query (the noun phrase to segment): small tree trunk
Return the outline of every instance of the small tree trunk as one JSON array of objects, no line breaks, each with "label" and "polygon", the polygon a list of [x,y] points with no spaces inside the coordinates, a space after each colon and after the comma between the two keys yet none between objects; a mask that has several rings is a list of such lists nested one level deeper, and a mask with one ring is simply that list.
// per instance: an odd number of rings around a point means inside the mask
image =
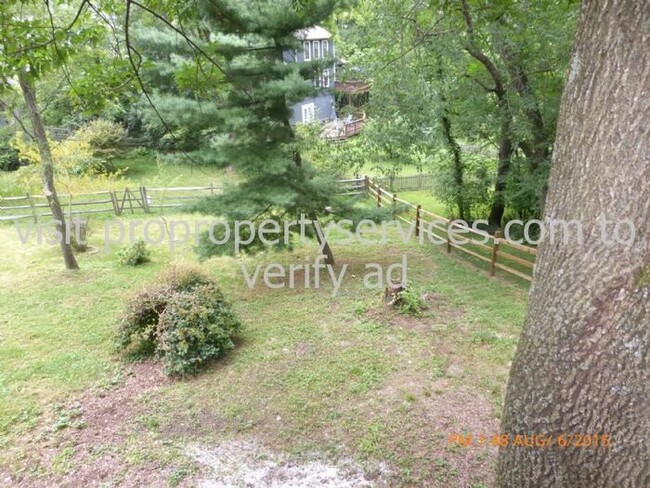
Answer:
[{"label": "small tree trunk", "polygon": [[[609,488],[650,486],[650,263],[650,165],[648,161],[650,133],[650,55],[649,0],[621,0],[617,2],[590,1],[583,4],[570,67],[560,109],[545,216],[566,222],[577,219],[583,226],[583,244],[546,239],[540,244],[527,316],[510,373],[501,430],[512,439],[516,434],[541,435],[553,443],[548,447],[523,447],[510,444],[500,449],[497,474],[499,487],[578,487]],[[576,434],[589,437],[590,445],[584,439],[568,437]]]},{"label": "small tree trunk", "polygon": [[54,183],[53,160],[43,124],[37,106],[35,92],[35,88],[28,72],[22,69],[19,74],[19,81],[22,93],[33,128],[33,133],[38,147],[41,163],[44,192],[54,219],[57,231],[62,238],[60,244],[66,268],[70,270],[77,270],[79,267],[73,252],[71,244],[71,237],[60,202],[58,198]]},{"label": "small tree trunk", "polygon": [[448,115],[446,114],[447,110],[445,108],[445,114],[442,118],[443,133],[449,150],[451,151],[453,159],[454,188],[456,204],[457,205],[460,219],[464,220],[468,219],[464,196],[464,166],[462,160],[461,150],[460,146],[452,134],[452,130],[451,121]]},{"label": "small tree trunk", "polygon": [[[324,263],[334,266],[335,264],[333,253],[325,237],[316,232],[318,242],[325,256],[325,260]],[[316,213],[311,213],[310,218],[315,225],[317,224],[318,220]]]},{"label": "small tree trunk", "polygon": [[512,152],[513,154],[513,146],[511,138],[511,114],[506,106],[507,102],[505,101],[501,104],[502,118],[502,123],[500,133],[500,142],[498,156],[498,164],[492,204],[488,220],[489,225],[494,228],[500,228],[505,209],[505,195],[507,183],[507,178],[510,171]]}]

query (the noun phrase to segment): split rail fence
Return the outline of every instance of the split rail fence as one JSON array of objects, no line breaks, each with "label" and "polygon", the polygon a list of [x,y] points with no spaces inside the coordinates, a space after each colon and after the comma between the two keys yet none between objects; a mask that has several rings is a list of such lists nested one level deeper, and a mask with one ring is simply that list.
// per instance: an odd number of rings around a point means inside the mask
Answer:
[{"label": "split rail fence", "polygon": [[[164,188],[150,187],[126,188],[122,190],[107,190],[88,193],[73,194],[59,194],[59,199],[66,215],[112,214],[118,216],[139,213],[163,212],[167,209],[179,208],[203,196],[214,195],[221,191],[221,187],[211,184],[207,186]],[[0,221],[16,221],[30,219],[36,222],[52,217],[46,197],[42,195],[25,195],[0,198]]]},{"label": "split rail fence", "polygon": [[495,276],[497,269],[531,282],[537,252],[535,248],[515,243],[503,238],[499,232],[492,236],[433,213],[425,209],[420,205],[400,199],[397,194],[387,191],[369,178],[361,180],[369,196],[374,199],[378,207],[391,206],[395,209],[395,218],[407,223],[415,225],[415,235],[418,239],[422,233],[435,242],[445,246],[447,254],[455,250],[489,265],[490,276]]},{"label": "split rail fence", "polygon": [[[505,240],[498,232],[494,236],[483,233],[426,210],[422,206],[399,198],[397,193],[387,191],[375,180],[366,177],[340,180],[341,196],[367,195],[375,200],[377,207],[393,206],[395,218],[410,224],[415,224],[415,235],[418,239],[422,233],[441,245],[445,245],[447,253],[456,251],[488,264],[492,277],[500,270],[531,282],[537,249]],[[101,191],[74,195],[60,194],[59,198],[67,215],[112,214],[118,216],[139,213],[162,213],[169,209],[177,209],[201,197],[220,193],[221,187],[211,184],[206,186],[167,188],[149,188],[143,186],[131,189]],[[37,222],[51,217],[46,198],[40,194],[0,198],[0,222],[31,219]],[[431,176],[417,175],[423,181]],[[392,189],[396,187],[394,179]]]}]

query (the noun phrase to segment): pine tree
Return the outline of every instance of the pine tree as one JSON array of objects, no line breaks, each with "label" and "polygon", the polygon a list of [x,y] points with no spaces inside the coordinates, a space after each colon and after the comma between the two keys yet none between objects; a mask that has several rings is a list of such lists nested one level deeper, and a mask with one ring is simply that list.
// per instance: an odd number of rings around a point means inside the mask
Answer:
[{"label": "pine tree", "polygon": [[[196,205],[195,210],[220,215],[230,221],[253,219],[297,220],[304,215],[315,222],[320,217],[331,215],[326,208],[339,216],[355,220],[363,214],[340,197],[336,197],[336,188],[332,178],[317,172],[300,154],[294,129],[290,124],[291,107],[315,91],[311,81],[324,62],[286,63],[283,56],[287,51],[299,49],[300,44],[297,35],[301,30],[325,21],[332,14],[336,1],[323,0],[302,4],[289,0],[211,0],[199,2],[201,15],[210,30],[210,51],[224,62],[221,66],[228,85],[218,109],[219,120],[210,143],[216,162],[227,163],[233,166],[241,178],[239,184],[226,188],[226,192]],[[200,252],[205,256],[232,251],[231,247],[211,245],[205,234]],[[316,234],[328,262],[334,264],[333,255],[327,243]],[[261,245],[256,241],[250,249]]]}]

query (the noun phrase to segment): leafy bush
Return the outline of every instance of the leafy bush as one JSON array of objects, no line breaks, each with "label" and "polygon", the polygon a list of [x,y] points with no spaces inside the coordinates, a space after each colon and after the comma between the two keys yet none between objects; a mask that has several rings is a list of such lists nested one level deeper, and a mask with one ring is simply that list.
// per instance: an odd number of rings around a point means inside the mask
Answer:
[{"label": "leafy bush", "polygon": [[129,350],[140,355],[149,356],[154,355],[163,358],[165,373],[169,375],[182,375],[196,373],[208,360],[220,357],[234,347],[233,336],[241,328],[241,324],[214,280],[197,269],[190,267],[176,267],[160,276],[154,284],[138,293],[128,304],[119,325],[117,346],[122,350]]},{"label": "leafy bush", "polygon": [[198,285],[188,291],[177,292],[171,296],[164,311],[160,316],[158,327],[161,332],[159,350],[165,358],[165,372],[170,375],[180,375],[196,372],[202,363],[210,359],[219,357],[229,350],[235,348],[231,338],[239,328],[239,321],[230,307],[225,303],[223,295],[215,284]]},{"label": "leafy bush", "polygon": [[[87,175],[119,175],[112,163],[105,158],[97,156],[92,146],[83,136],[79,136],[77,132],[67,139],[60,141],[49,140],[53,158],[55,170],[59,179],[63,178],[76,177]],[[26,137],[24,133],[19,132],[14,139],[14,143],[22,158],[30,164],[36,165],[40,164],[40,156],[36,144]]]},{"label": "leafy bush", "polygon": [[421,316],[422,313],[425,308],[425,304],[420,295],[416,290],[407,287],[396,294],[393,300],[393,304],[397,307],[400,313],[417,317]]},{"label": "leafy bush", "polygon": [[139,239],[128,246],[120,250],[117,254],[119,263],[126,266],[136,266],[150,261],[150,252],[147,247],[146,242],[141,239]]},{"label": "leafy bush", "polygon": [[86,141],[95,152],[96,156],[112,157],[119,148],[126,134],[122,126],[116,123],[101,119],[97,119],[92,121],[80,129],[75,134],[75,138],[81,140]]},{"label": "leafy bush", "polygon": [[90,175],[96,176],[99,175],[110,175],[116,173],[117,170],[115,166],[111,161],[93,157],[93,158],[83,162],[72,169],[72,174],[77,176]]},{"label": "leafy bush", "polygon": [[9,142],[0,142],[0,171],[14,171],[18,170],[22,166],[29,163],[21,158],[18,150],[9,144]]}]

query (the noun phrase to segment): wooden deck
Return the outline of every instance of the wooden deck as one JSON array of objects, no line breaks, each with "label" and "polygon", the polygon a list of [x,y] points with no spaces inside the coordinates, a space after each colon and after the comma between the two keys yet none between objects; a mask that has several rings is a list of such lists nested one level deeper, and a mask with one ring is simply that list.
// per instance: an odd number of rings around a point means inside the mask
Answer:
[{"label": "wooden deck", "polygon": [[331,141],[341,141],[357,135],[362,131],[365,125],[366,119],[362,117],[361,119],[357,119],[347,123],[344,123],[343,127],[338,130],[337,133],[333,134],[331,133],[324,136]]}]

